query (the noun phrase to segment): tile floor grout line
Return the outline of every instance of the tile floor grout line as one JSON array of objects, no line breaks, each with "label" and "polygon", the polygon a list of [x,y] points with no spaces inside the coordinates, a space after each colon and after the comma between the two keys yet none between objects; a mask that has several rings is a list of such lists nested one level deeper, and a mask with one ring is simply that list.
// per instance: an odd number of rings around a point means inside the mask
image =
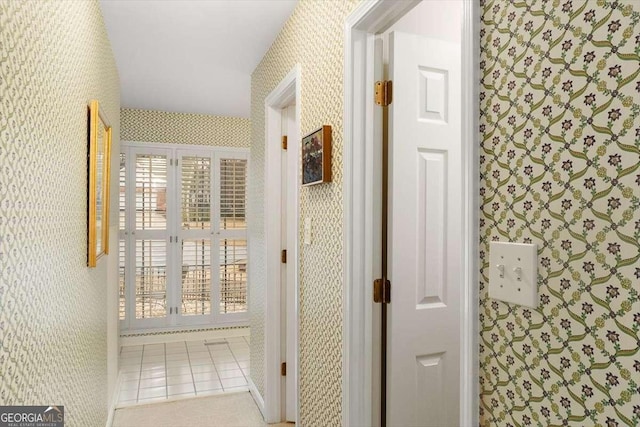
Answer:
[{"label": "tile floor grout line", "polygon": [[167,400],[169,398],[168,393],[168,378],[167,363],[166,344],[167,343],[163,343],[164,353],[164,358],[165,370],[164,368],[165,374],[165,396]]},{"label": "tile floor grout line", "polygon": [[[209,355],[215,371],[222,389],[223,394],[224,392],[224,387],[222,382],[222,378],[221,378],[219,373],[214,359],[212,353],[211,355],[211,350],[212,349],[208,348],[207,349]],[[226,343],[227,345],[228,347],[228,343]]]},{"label": "tile floor grout line", "polygon": [[[229,345],[229,348],[234,359],[234,360],[238,366],[238,367],[240,370],[246,383],[247,383],[246,386],[248,385],[248,380],[245,374],[243,369],[240,367],[239,362],[232,348]],[[221,383],[222,385],[222,380]]]},{"label": "tile floor grout line", "polygon": [[185,346],[187,354],[187,358],[189,365],[189,369],[191,373],[192,382],[194,387],[194,393],[197,397],[197,394],[198,396],[195,384],[195,378],[194,376],[190,358],[189,351],[189,345],[188,347],[186,340],[185,342]]},{"label": "tile floor grout line", "polygon": [[136,403],[139,403],[140,388],[142,379],[142,363],[144,356],[145,345],[143,345],[140,360],[140,367],[139,371],[138,384],[136,396]]}]

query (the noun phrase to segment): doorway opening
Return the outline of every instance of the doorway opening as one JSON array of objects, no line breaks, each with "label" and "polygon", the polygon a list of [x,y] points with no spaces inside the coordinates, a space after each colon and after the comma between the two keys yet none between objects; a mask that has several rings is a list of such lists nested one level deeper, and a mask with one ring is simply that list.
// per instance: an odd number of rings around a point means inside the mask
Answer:
[{"label": "doorway opening", "polygon": [[[451,409],[457,425],[477,425],[477,294],[476,289],[477,231],[477,152],[475,146],[477,117],[475,92],[477,47],[473,40],[475,19],[478,9],[472,2],[459,2],[459,49],[456,81],[448,81],[454,75],[431,57],[417,59],[424,45],[450,29],[441,28],[449,22],[437,8],[432,8],[428,26],[433,35],[416,34],[416,28],[392,28],[399,21],[411,21],[410,11],[436,2],[378,0],[361,4],[347,19],[345,37],[345,154],[344,169],[345,213],[344,342],[343,425],[380,425],[400,419],[381,418],[380,408],[394,399],[382,395],[383,380],[381,373],[382,358],[391,356],[388,365],[393,367],[397,358],[406,356],[405,367],[426,381],[411,382],[412,388],[402,391],[405,396],[420,394],[420,384],[433,384],[448,371],[456,370],[456,408]],[[395,302],[395,314],[409,311],[399,307],[403,302],[415,312],[454,307],[449,315],[456,319],[454,358],[448,359],[440,349],[392,352],[382,350],[382,310],[373,300],[373,281],[382,277],[383,181],[383,108],[374,104],[374,83],[386,78],[399,79],[392,82],[393,92],[389,113],[390,219],[384,221],[390,232],[389,256],[392,312]],[[444,129],[451,118],[439,116],[448,108],[458,108],[457,153],[447,151],[452,147],[421,146],[417,143],[435,139],[399,134],[415,124],[432,124],[440,119]],[[454,285],[455,295],[443,295],[434,283],[447,287],[453,285],[445,274],[435,280],[417,282],[422,272],[413,263],[419,253],[431,253],[423,244],[430,235],[444,239],[444,246],[433,250],[440,271],[458,271]],[[416,209],[403,209],[422,217],[399,224],[414,234],[406,242],[407,250],[413,250],[413,260],[402,265],[401,246],[393,242],[403,231],[394,220],[394,202],[409,201],[416,204]],[[389,77],[385,77],[380,38],[389,30],[396,33],[386,41],[392,45],[388,67]],[[393,174],[399,171],[411,172],[413,181],[410,188],[392,186],[402,178]],[[401,145],[393,142],[402,138],[406,142],[414,142],[411,155],[393,151]],[[438,221],[456,222],[460,236],[455,239]],[[394,285],[394,275],[403,270],[413,292],[402,288],[405,277]],[[422,319],[414,322],[419,338],[429,329]],[[426,417],[424,413],[412,406],[409,417]],[[453,87],[450,83],[457,83],[458,94],[451,99]],[[403,82],[419,86],[406,92]],[[440,194],[440,205],[434,198],[426,205],[424,200]],[[384,377],[395,381],[396,373]],[[411,423],[427,424],[421,418]],[[456,207],[448,205],[455,197]],[[391,322],[398,321],[391,312]],[[455,266],[448,262],[455,258]]]},{"label": "doorway opening", "polygon": [[251,383],[250,389],[267,422],[298,421],[298,264],[298,238],[299,220],[298,207],[300,151],[298,143],[300,136],[300,104],[301,70],[298,64],[280,83],[265,100],[266,137],[265,156],[265,229],[266,263],[265,340],[265,372],[264,399]]}]

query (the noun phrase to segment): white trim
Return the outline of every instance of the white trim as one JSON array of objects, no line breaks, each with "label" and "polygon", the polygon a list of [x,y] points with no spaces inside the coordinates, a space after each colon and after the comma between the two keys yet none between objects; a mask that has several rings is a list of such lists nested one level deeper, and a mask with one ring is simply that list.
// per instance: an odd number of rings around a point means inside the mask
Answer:
[{"label": "white trim", "polygon": [[254,383],[251,378],[248,378],[248,383],[249,391],[254,400],[264,419],[265,417],[266,419],[265,412],[265,404],[263,399]]},{"label": "white trim", "polygon": [[[370,213],[377,202],[376,196],[380,177],[375,168],[376,158],[369,141],[376,141],[374,112],[368,107],[373,84],[374,36],[386,29],[420,1],[371,0],[362,2],[348,17],[345,24],[344,103],[344,251],[343,260],[344,264],[343,395],[343,425],[378,425],[379,419],[374,414],[379,391],[376,387],[376,378],[379,374],[371,354],[375,354],[375,346],[379,339],[372,326],[377,318],[371,290],[373,277],[378,271],[375,250],[380,232],[375,217]],[[478,43],[474,40],[475,24],[479,8],[474,2],[464,1],[462,49],[463,53],[462,73],[463,89],[463,136],[465,143],[465,208],[465,262],[463,274],[462,352],[461,363],[461,425],[468,426],[478,425],[477,344],[478,327],[477,312],[478,308],[477,281],[478,192],[476,179],[478,169],[476,135],[478,116],[476,97]]]},{"label": "white trim", "polygon": [[115,411],[117,407],[122,380],[122,376],[118,374],[113,394],[112,392],[111,400],[108,404],[108,417],[106,423],[106,427],[112,427],[115,414]]},{"label": "white trim", "polygon": [[[120,336],[120,346],[132,346],[148,344],[177,342],[186,341],[193,341],[209,339],[227,338],[245,336],[249,336],[249,327],[224,329],[200,331],[184,332],[165,334],[161,333],[152,335]],[[156,329],[152,332],[158,332]]]},{"label": "white trim", "polygon": [[[269,423],[282,421],[281,406],[281,392],[282,382],[280,374],[281,352],[281,267],[280,263],[281,237],[281,150],[280,146],[281,126],[281,109],[296,100],[295,114],[298,131],[300,126],[301,73],[301,66],[297,64],[267,97],[265,101],[265,190],[264,208],[266,281],[265,286],[265,328],[264,333],[265,357],[264,382],[265,420]],[[295,285],[295,302],[296,323],[298,326],[298,297],[299,293],[298,272],[299,260],[298,245],[288,249],[288,265],[294,269]],[[295,213],[289,222],[289,232],[298,237],[299,207],[299,189],[288,202],[295,205]],[[298,379],[299,353],[298,332],[296,326],[295,341],[295,366],[292,371],[296,378],[296,389],[299,394]],[[291,151],[297,147],[297,141],[291,138]],[[299,164],[298,155],[296,155],[296,177]],[[296,417],[296,425],[299,419],[299,405]]]},{"label": "white trim", "polygon": [[478,133],[479,109],[478,99],[479,45],[477,38],[477,24],[479,20],[479,6],[474,2],[463,2],[462,59],[462,111],[463,169],[464,173],[463,182],[465,204],[464,208],[463,243],[464,247],[463,274],[463,294],[461,333],[462,338],[461,353],[461,391],[460,418],[466,426],[479,426],[479,356],[478,352],[479,326],[478,314],[479,308],[478,278],[479,214],[480,210],[478,177],[479,173]]},{"label": "white trim", "polygon": [[345,140],[343,156],[344,225],[343,278],[344,287],[343,368],[343,425],[377,425],[378,421],[373,415],[373,402],[379,389],[372,387],[374,371],[373,327],[374,309],[368,288],[380,269],[366,268],[367,250],[366,241],[368,237],[377,243],[376,247],[380,248],[380,230],[373,227],[369,220],[361,221],[365,214],[374,212],[365,197],[367,193],[367,181],[373,181],[372,174],[359,159],[364,159],[367,152],[366,130],[374,127],[366,124],[373,119],[367,110],[365,99],[368,91],[364,81],[354,84],[358,77],[367,74],[367,59],[373,57],[367,33],[354,29],[380,1],[362,3],[347,19],[345,31],[345,47],[344,86],[345,90],[344,111],[344,136]]},{"label": "white trim", "polygon": [[[113,225],[111,221],[109,236],[109,244],[112,251],[108,258],[107,287],[107,382],[108,396],[112,396],[112,401],[109,407],[109,423],[113,416],[114,406],[117,401],[117,395],[119,387],[119,353],[120,348],[119,341],[119,296],[118,263],[119,259],[118,230],[118,225]],[[113,189],[119,188],[119,185],[110,187]],[[113,197],[116,190],[112,190],[112,197]]]},{"label": "white trim", "polygon": [[242,321],[230,321],[218,323],[210,325],[205,324],[201,325],[172,326],[157,328],[121,329],[120,334],[121,338],[138,335],[160,333],[186,333],[199,332],[204,329],[213,331],[214,330],[223,330],[233,328],[245,328],[249,327],[249,320],[244,320]]}]

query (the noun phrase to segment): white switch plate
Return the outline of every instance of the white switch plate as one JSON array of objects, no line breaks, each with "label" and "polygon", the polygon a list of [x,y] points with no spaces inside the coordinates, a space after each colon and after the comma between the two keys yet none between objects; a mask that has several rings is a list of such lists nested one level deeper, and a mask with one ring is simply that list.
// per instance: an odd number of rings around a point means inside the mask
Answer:
[{"label": "white switch plate", "polygon": [[537,257],[537,244],[530,244],[499,242],[490,242],[490,251],[489,297],[495,299],[534,308],[538,308]]},{"label": "white switch plate", "polygon": [[311,218],[305,218],[304,223],[304,244],[306,245],[310,245],[312,241]]}]

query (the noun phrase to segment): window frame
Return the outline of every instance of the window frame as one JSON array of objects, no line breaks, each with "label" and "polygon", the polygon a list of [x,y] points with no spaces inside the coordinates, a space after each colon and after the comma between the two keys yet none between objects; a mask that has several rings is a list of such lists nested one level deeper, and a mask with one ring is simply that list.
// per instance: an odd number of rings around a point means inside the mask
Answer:
[{"label": "window frame", "polygon": [[[167,201],[172,200],[167,208],[167,216],[172,218],[167,225],[167,266],[169,271],[167,278],[167,306],[172,307],[181,306],[181,269],[176,267],[181,266],[182,255],[181,246],[168,241],[177,237],[180,242],[184,239],[192,239],[196,234],[204,236],[210,233],[209,242],[211,249],[211,312],[205,315],[183,316],[180,309],[178,315],[168,312],[166,317],[145,322],[135,318],[135,307],[129,303],[135,296],[135,290],[131,283],[134,266],[132,262],[125,263],[125,318],[119,320],[121,331],[129,333],[139,333],[163,330],[183,330],[195,327],[224,327],[247,326],[249,321],[248,304],[245,312],[220,314],[220,290],[219,267],[215,261],[219,255],[220,240],[227,239],[245,240],[248,260],[249,246],[249,237],[247,227],[243,229],[221,230],[220,225],[221,168],[219,163],[223,159],[238,159],[246,161],[245,195],[247,194],[250,165],[248,148],[169,143],[121,141],[120,150],[125,156],[125,230],[119,224],[118,237],[125,240],[126,259],[132,256],[136,237],[131,234],[134,226],[130,207],[135,205],[135,185],[126,185],[135,180],[134,157],[141,153],[168,152],[169,171],[167,175]],[[182,229],[181,212],[181,194],[182,156],[209,156],[211,160],[211,179],[210,228],[198,233]],[[248,226],[247,213],[248,199],[245,199],[245,220]],[[118,201],[121,182],[118,182]],[[120,269],[119,253],[117,253],[118,263]],[[120,241],[117,246],[120,251]]]}]

